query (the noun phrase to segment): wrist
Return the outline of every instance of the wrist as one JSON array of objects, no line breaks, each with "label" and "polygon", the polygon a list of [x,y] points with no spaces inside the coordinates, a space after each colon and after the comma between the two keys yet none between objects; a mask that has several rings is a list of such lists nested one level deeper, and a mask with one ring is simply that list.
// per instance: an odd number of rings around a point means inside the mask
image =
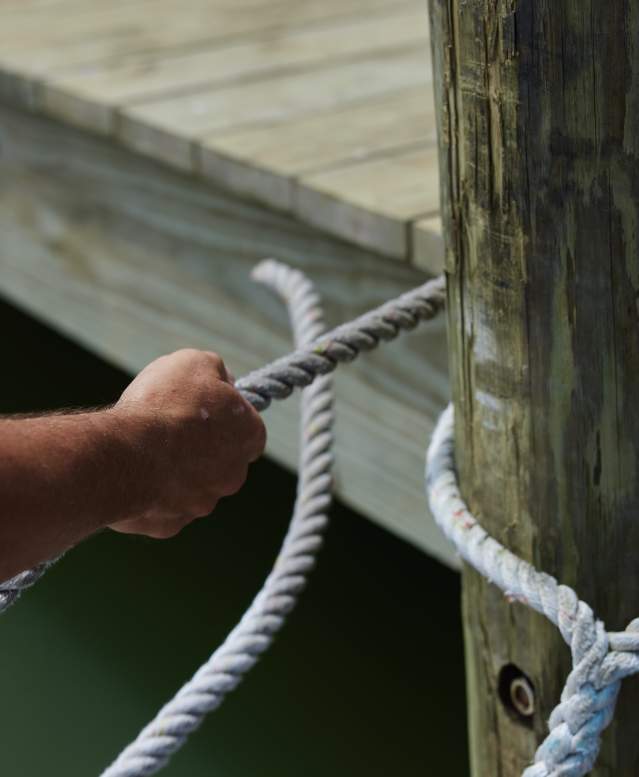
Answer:
[{"label": "wrist", "polygon": [[106,465],[109,470],[114,472],[117,491],[107,502],[110,508],[102,518],[102,527],[141,515],[154,508],[160,484],[165,480],[166,473],[160,471],[160,462],[163,457],[157,455],[158,447],[166,445],[166,437],[159,422],[153,415],[137,413],[133,408],[114,406],[97,413],[95,420],[103,434],[104,448],[102,454],[107,460]]},{"label": "wrist", "polygon": [[22,419],[3,419],[0,437],[0,499],[6,516],[15,516],[14,520],[0,520],[0,547],[11,548],[11,557],[0,571],[0,576],[10,576],[43,560],[55,557],[101,528],[143,514],[152,504],[162,477],[153,469],[163,457],[151,454],[160,441],[157,425],[131,414],[123,414],[111,408],[99,411],[51,415]]}]

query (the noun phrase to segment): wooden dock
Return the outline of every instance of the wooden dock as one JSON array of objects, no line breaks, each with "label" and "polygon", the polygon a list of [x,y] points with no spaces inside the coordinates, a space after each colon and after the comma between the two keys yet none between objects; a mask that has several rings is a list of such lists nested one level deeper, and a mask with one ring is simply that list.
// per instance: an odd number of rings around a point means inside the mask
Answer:
[{"label": "wooden dock", "polygon": [[[159,354],[186,345],[218,349],[238,376],[289,349],[290,339],[282,306],[249,280],[251,266],[268,254],[303,268],[320,284],[332,324],[345,320],[441,270],[437,157],[426,3],[412,0],[6,0],[0,4],[0,291],[8,298],[115,363],[134,371]],[[338,493],[350,505],[449,563],[453,556],[426,513],[422,482],[423,449],[434,420],[448,396],[445,332],[442,321],[342,371],[338,377]],[[291,401],[269,412],[269,454],[289,467],[295,463],[297,408]]]}]

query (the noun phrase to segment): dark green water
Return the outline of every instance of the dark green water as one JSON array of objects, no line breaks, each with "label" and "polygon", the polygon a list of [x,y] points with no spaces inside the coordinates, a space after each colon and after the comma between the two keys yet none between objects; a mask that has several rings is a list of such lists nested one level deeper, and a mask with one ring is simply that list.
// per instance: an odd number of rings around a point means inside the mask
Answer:
[{"label": "dark green water", "polygon": [[[234,694],[214,713],[162,774],[174,777],[360,777],[466,776],[467,763],[462,641],[459,617],[459,582],[457,576],[338,504],[321,562],[303,599],[273,648]],[[9,612],[0,622],[0,775],[6,777],[91,777],[98,774],[210,653],[242,613],[266,575],[284,533],[294,494],[295,478],[268,462],[258,463],[242,493],[220,505],[213,518],[198,522],[170,541],[158,542],[104,532],[73,551]],[[0,327],[3,334],[3,367],[0,412],[8,413],[66,406],[90,406],[113,401],[127,382],[127,376],[5,305],[0,305]]]}]

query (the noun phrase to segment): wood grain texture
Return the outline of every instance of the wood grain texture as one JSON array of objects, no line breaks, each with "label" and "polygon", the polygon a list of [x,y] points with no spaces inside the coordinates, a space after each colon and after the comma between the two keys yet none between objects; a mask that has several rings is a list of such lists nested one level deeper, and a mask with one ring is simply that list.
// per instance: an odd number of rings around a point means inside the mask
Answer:
[{"label": "wood grain texture", "polygon": [[[439,212],[439,183],[437,147],[421,144],[418,148],[387,155],[381,158],[301,177],[297,185],[294,212],[306,222],[333,233],[392,258],[403,259],[409,255],[410,236],[408,224],[424,215]],[[342,192],[348,192],[348,197],[342,200]]]},{"label": "wood grain texture", "polygon": [[393,6],[393,0],[285,0],[164,0],[131,0],[127,2],[104,3],[88,0],[66,7],[46,6],[30,7],[31,0],[24,0],[24,14],[11,13],[0,29],[0,60],[17,68],[21,72],[45,77],[54,69],[83,66],[144,51],[190,47],[252,34],[283,26],[288,27],[299,26],[339,16],[357,15],[366,10]]},{"label": "wood grain texture", "polygon": [[[413,88],[404,89],[361,103],[357,102],[289,121],[277,127],[275,132],[272,126],[232,131],[215,137],[201,144],[202,164],[205,174],[218,175],[225,163],[230,172],[236,166],[238,177],[242,167],[247,178],[253,170],[272,173],[285,179],[343,166],[421,143],[436,144],[435,111],[432,84],[425,83]],[[249,179],[242,186],[251,186]]]},{"label": "wood grain texture", "polygon": [[236,39],[213,41],[188,48],[145,50],[80,68],[66,67],[48,74],[41,91],[46,112],[71,123],[109,133],[115,124],[115,111],[124,106],[217,85],[228,85],[236,81],[261,81],[275,76],[317,67],[327,63],[345,62],[363,55],[423,45],[428,37],[427,14],[422,2],[396,8],[374,7],[365,15],[331,17],[314,24],[267,27],[263,32]]},{"label": "wood grain texture", "polygon": [[122,109],[120,127],[122,140],[132,148],[146,150],[153,145],[153,134],[157,130],[174,137],[176,143],[188,148],[192,140],[246,127],[279,124],[299,117],[344,105],[382,96],[398,89],[424,84],[429,70],[427,53],[423,44],[401,51],[378,52],[354,62],[337,63],[318,69],[273,79],[219,88],[207,88]]},{"label": "wood grain texture", "polygon": [[[423,0],[178,0],[116,0],[25,0],[21,8],[0,5],[0,97],[16,105],[104,136],[182,171],[206,177],[235,194],[296,215],[331,234],[382,254],[411,261],[412,219],[437,210],[431,194],[437,190],[409,175],[399,157],[434,143],[435,124],[428,43],[428,15]],[[380,183],[376,171],[385,176],[383,190],[365,190]],[[313,190],[310,177],[316,174],[318,187]]]},{"label": "wood grain texture", "polygon": [[[218,349],[238,376],[290,350],[290,336],[282,305],[248,279],[254,263],[269,255],[303,268],[316,280],[326,299],[329,320],[337,324],[424,280],[423,273],[328,238],[288,217],[243,202],[211,186],[166,170],[156,163],[53,122],[4,107],[0,113],[1,148],[0,171],[0,289],[5,296],[110,361],[134,372],[159,354],[184,346]],[[422,478],[424,448],[433,423],[448,394],[444,323],[441,319],[389,347],[367,356],[337,374],[337,491],[341,498],[374,520],[448,563],[454,563],[452,552],[426,512]],[[297,435],[297,404],[292,400],[268,410],[269,454],[289,467],[294,467]]]},{"label": "wood grain texture", "polygon": [[[180,0],[144,0],[108,2],[104,0],[73,0],[48,3],[24,0],[20,7],[0,5],[0,96],[46,113],[48,101],[52,112],[67,114],[66,119],[75,124],[103,132],[110,131],[113,125],[113,102],[108,93],[109,75],[102,82],[105,94],[88,94],[79,86],[57,89],[53,84],[57,78],[87,78],[130,65],[151,73],[166,56],[170,64],[172,60],[211,51],[219,58],[219,50],[246,43],[243,62],[248,67],[247,50],[261,41],[264,49],[273,48],[265,41],[332,23],[347,25],[360,17],[363,9],[371,16],[381,13],[380,25],[387,23],[389,13],[402,15],[406,7],[415,8],[415,0],[343,0],[305,0],[301,3],[296,0]],[[216,81],[210,73],[204,82]],[[163,92],[172,91],[170,80]],[[233,68],[232,53],[228,67]]]},{"label": "wood grain texture", "polygon": [[[437,78],[446,264],[449,275],[449,321],[453,391],[457,412],[457,458],[464,495],[486,528],[509,548],[573,587],[613,631],[624,628],[639,612],[639,577],[636,551],[639,546],[639,261],[639,3],[574,2],[430,0],[433,58]],[[518,777],[546,731],[546,718],[557,701],[570,664],[568,651],[554,627],[522,605],[507,603],[501,593],[471,571],[464,570],[464,605],[473,770],[475,777]],[[639,686],[629,681],[622,688],[616,719],[605,735],[596,777],[631,777],[639,769],[639,743],[634,726]],[[510,716],[498,698],[497,685],[500,669],[512,662],[530,677],[536,689],[536,711],[530,728]]]},{"label": "wood grain texture", "polygon": [[[271,126],[229,132],[198,144],[203,175],[242,195],[247,194],[275,207],[293,211],[295,185],[300,176],[343,167],[412,148],[424,143],[434,145],[436,141],[433,93],[431,83],[385,95],[378,99],[348,105],[286,122],[275,129]],[[349,197],[345,189],[343,198]]]},{"label": "wood grain texture", "polygon": [[436,275],[444,271],[444,245],[442,231],[441,217],[437,215],[415,221],[412,225],[412,243],[411,260],[415,266],[431,274]]}]

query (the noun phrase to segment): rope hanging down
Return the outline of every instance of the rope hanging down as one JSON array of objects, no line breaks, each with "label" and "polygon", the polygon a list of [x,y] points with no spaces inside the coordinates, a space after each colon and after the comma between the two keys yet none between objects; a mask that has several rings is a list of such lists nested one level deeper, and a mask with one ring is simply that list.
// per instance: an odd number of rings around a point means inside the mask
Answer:
[{"label": "rope hanging down", "polygon": [[[331,501],[332,479],[333,412],[332,378],[324,374],[302,392],[301,413],[302,417],[298,488],[291,523],[272,572],[240,621],[210,658],[165,706],[104,773],[102,777],[126,777],[152,774],[160,770],[200,724],[207,713],[217,708],[270,646],[305,585],[322,543],[322,536],[328,524],[327,512]],[[303,349],[326,332],[319,297],[303,274],[268,259],[255,268],[254,278],[275,290],[287,303],[296,346]]]},{"label": "rope hanging down", "polygon": [[[296,387],[309,387],[303,396],[300,478],[293,517],[278,560],[258,596],[224,643],[116,760],[101,777],[142,777],[159,771],[210,711],[215,709],[268,648],[297,599],[321,545],[331,488],[332,401],[329,374],[342,362],[346,362],[434,316],[444,307],[445,278],[436,279],[324,335],[319,299],[303,275],[268,259],[256,269],[255,275],[287,300],[296,338],[297,351],[239,380],[235,386],[259,411],[267,408],[271,400],[287,398]],[[523,777],[584,777],[593,767],[599,751],[602,732],[612,720],[621,679],[639,672],[639,618],[631,622],[624,633],[609,632],[571,588],[560,584],[552,576],[540,572],[489,536],[469,511],[460,494],[454,466],[453,411],[450,405],[439,419],[427,455],[426,480],[429,503],[436,521],[466,561],[513,599],[532,607],[556,624],[571,649],[573,666],[558,704],[549,718],[550,732],[535,754],[534,763],[524,771]],[[53,561],[24,572],[0,586],[0,613],[8,608],[25,589],[36,583]]]},{"label": "rope hanging down", "polygon": [[461,496],[454,466],[454,409],[449,405],[438,422],[427,454],[426,475],[427,491],[431,510],[439,526],[455,546],[462,558],[511,598],[527,605],[544,615],[557,626],[571,650],[573,668],[566,681],[560,701],[549,718],[550,732],[535,754],[534,763],[524,771],[523,777],[583,777],[593,768],[599,751],[602,732],[612,720],[621,679],[639,672],[639,618],[632,621],[624,632],[606,632],[603,623],[595,617],[591,608],[579,598],[572,588],[559,584],[555,578],[538,570],[508,550],[489,535],[472,515]]},{"label": "rope hanging down", "polygon": [[[223,644],[104,773],[101,777],[142,777],[156,773],[199,725],[207,713],[216,708],[266,650],[292,608],[314,562],[327,521],[325,514],[330,500],[330,488],[332,403],[328,376],[340,363],[353,361],[358,355],[415,328],[420,322],[432,319],[443,309],[445,298],[445,279],[441,276],[318,338],[323,329],[319,299],[302,274],[268,259],[256,269],[256,276],[286,297],[296,334],[297,351],[237,381],[236,387],[257,410],[265,410],[273,399],[285,399],[297,388],[305,388],[318,379],[303,400],[303,442],[300,466],[301,475],[293,519],[272,573],[249,609]],[[34,584],[55,561],[51,561],[24,572],[0,585],[0,614],[16,601],[22,591]]]}]

